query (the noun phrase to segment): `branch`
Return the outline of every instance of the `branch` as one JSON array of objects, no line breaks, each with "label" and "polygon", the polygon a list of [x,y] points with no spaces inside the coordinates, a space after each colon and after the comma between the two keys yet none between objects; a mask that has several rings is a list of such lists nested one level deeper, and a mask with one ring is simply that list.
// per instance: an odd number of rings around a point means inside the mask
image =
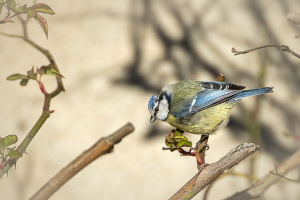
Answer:
[{"label": "branch", "polygon": [[271,171],[269,171],[271,174],[276,175],[284,179],[289,181],[294,182],[300,183],[300,180],[296,180],[290,179],[280,174],[279,173],[276,165],[274,164],[275,169],[275,173]]},{"label": "branch", "polygon": [[192,198],[220,176],[225,173],[231,168],[258,150],[260,147],[252,143],[246,143],[240,145],[233,149],[223,157],[217,162],[209,165],[203,165],[200,169],[198,173],[187,183],[177,192],[169,199],[171,200],[183,199],[187,200]]},{"label": "branch", "polygon": [[[36,123],[30,131],[22,142],[18,147],[17,150],[21,153],[23,154],[26,150],[26,149],[34,137],[48,118],[49,118],[51,113],[54,111],[50,111],[50,105],[51,99],[58,95],[61,91],[65,91],[61,77],[56,77],[57,81],[57,87],[53,92],[49,94],[46,92],[42,91],[45,97],[44,102],[43,111],[40,117]],[[41,47],[37,44],[28,38],[27,29],[27,25],[26,21],[21,18],[19,18],[22,23],[24,36],[13,35],[0,32],[0,34],[10,37],[14,37],[23,39],[29,44],[45,55],[56,71],[59,72],[59,70],[55,61],[52,55],[48,50]],[[14,165],[15,165],[18,159],[12,159],[10,158],[4,165],[2,169],[1,171],[0,169],[0,178],[2,178],[5,173],[7,173],[10,168]]]},{"label": "branch", "polygon": [[31,200],[47,199],[65,183],[70,179],[78,172],[90,163],[96,159],[100,156],[113,151],[114,145],[120,142],[122,138],[126,136],[130,133],[134,131],[134,127],[130,122],[114,133],[106,137],[102,138],[94,145],[89,149],[84,152],[72,162],[64,168],[49,181],[36,193],[31,197]]},{"label": "branch", "polygon": [[232,48],[232,54],[233,52],[235,56],[237,55],[249,53],[249,52],[254,51],[259,49],[273,47],[278,48],[278,49],[290,54],[300,59],[300,55],[291,50],[288,46],[284,45],[266,45],[258,47],[243,51],[239,51],[234,48]]},{"label": "branch", "polygon": [[[256,182],[250,187],[247,189],[241,192],[235,194],[227,199],[228,200],[240,200],[238,199],[248,200],[256,198],[258,198],[264,194],[270,187],[280,181],[282,177],[293,169],[300,165],[300,149],[296,152],[276,168],[272,170],[272,171]],[[272,174],[276,174],[276,172],[282,176],[274,175]]]}]

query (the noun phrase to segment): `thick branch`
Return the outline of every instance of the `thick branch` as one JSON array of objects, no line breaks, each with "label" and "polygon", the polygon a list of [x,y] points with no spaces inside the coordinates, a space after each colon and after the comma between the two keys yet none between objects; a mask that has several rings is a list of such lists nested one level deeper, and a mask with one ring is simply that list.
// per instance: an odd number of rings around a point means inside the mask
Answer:
[{"label": "thick branch", "polygon": [[94,145],[91,148],[84,152],[77,158],[67,166],[64,168],[57,174],[37,192],[31,199],[32,200],[47,199],[57,190],[65,183],[70,179],[78,172],[90,163],[102,155],[112,152],[114,145],[120,142],[125,136],[134,131],[134,126],[130,123],[129,123],[114,133],[104,138],[102,138]]},{"label": "thick branch", "polygon": [[[228,200],[238,200],[240,199],[247,200],[259,198],[261,196],[273,185],[280,181],[282,177],[277,175],[273,174],[276,173],[276,169],[272,169],[272,173],[269,173],[262,178],[256,182],[250,187],[247,189],[241,192],[235,194],[227,199]],[[296,152],[281,164],[277,167],[277,173],[278,173],[283,176],[289,172],[293,169],[300,165],[300,149]]]},{"label": "thick branch", "polygon": [[223,157],[217,162],[209,165],[203,165],[203,166],[196,175],[177,192],[169,200],[185,200],[193,198],[197,194],[213,181],[215,180],[224,173],[225,173],[231,168],[258,150],[260,147],[252,143],[246,143],[240,145],[233,149]]}]

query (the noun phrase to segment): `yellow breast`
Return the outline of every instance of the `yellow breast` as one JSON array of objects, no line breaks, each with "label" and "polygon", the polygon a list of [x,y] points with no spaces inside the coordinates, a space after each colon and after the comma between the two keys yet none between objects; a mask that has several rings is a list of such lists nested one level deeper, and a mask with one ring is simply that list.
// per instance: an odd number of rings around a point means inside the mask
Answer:
[{"label": "yellow breast", "polygon": [[199,112],[195,114],[190,115],[186,117],[180,118],[176,118],[171,114],[168,115],[167,122],[171,125],[184,131],[196,134],[212,134],[221,127],[226,125],[228,123],[231,110],[235,103],[230,103],[226,102],[215,106],[211,107]]}]

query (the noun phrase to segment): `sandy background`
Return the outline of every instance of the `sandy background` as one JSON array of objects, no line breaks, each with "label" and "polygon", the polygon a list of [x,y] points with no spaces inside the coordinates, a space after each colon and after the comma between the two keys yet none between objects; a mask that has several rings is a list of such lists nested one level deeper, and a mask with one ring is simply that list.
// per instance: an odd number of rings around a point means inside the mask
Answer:
[{"label": "sandy background", "polygon": [[[299,142],[284,136],[285,132],[299,135],[300,103],[300,60],[275,49],[269,49],[235,57],[231,52],[232,47],[242,50],[265,44],[286,44],[296,52],[300,52],[299,40],[293,37],[299,34],[300,29],[285,18],[289,11],[300,11],[300,2],[295,0],[263,0],[237,0],[227,1],[223,0],[141,1],[134,0],[96,1],[59,1],[43,0],[57,13],[52,16],[43,14],[49,25],[49,40],[34,20],[29,23],[29,35],[32,40],[51,51],[62,73],[66,77],[64,81],[66,92],[53,99],[50,107],[56,111],[47,121],[28,148],[27,154],[17,162],[17,170],[10,169],[8,179],[5,175],[0,182],[1,200],[17,200],[28,199],[53,176],[76,157],[102,137],[112,133],[128,122],[132,122],[137,130],[115,147],[115,152],[98,159],[75,176],[50,198],[54,200],[65,199],[168,199],[197,172],[195,159],[190,157],[180,157],[178,153],[162,151],[165,137],[171,129],[170,125],[157,121],[153,124],[149,123],[150,115],[147,109],[148,100],[153,93],[157,94],[164,85],[186,79],[207,80],[214,80],[220,71],[225,75],[227,81],[253,88],[258,86],[259,74],[262,68],[266,69],[265,86],[275,86],[274,93],[263,97],[261,106],[260,117],[262,135],[260,144],[262,148],[257,154],[256,177],[261,177],[299,148]],[[19,135],[19,143],[26,135],[41,114],[43,102],[43,96],[35,82],[31,82],[25,87],[21,87],[18,82],[10,82],[5,80],[10,74],[27,72],[33,66],[47,65],[48,61],[43,55],[22,40],[0,36],[0,83],[1,137],[11,134]],[[209,140],[210,148],[206,157],[208,163],[215,162],[231,149],[241,143],[252,142],[247,131],[248,115],[254,108],[255,98],[247,98],[234,108],[229,126],[221,130]],[[227,176],[217,181],[209,194],[209,199],[222,199],[250,186],[250,182],[243,177]],[[281,182],[267,191],[265,199],[300,199],[299,185],[289,182]],[[15,24],[1,24],[0,30],[7,33],[22,34],[21,26],[17,19]],[[44,81],[48,92],[56,88],[55,77],[45,77]],[[236,172],[249,173],[249,158],[235,168]],[[291,172],[287,176],[294,179],[299,178],[299,169]],[[186,133],[187,137],[195,143],[199,136]],[[17,1],[22,5],[26,3],[32,5],[31,1]],[[202,199],[203,191],[194,199]]]}]

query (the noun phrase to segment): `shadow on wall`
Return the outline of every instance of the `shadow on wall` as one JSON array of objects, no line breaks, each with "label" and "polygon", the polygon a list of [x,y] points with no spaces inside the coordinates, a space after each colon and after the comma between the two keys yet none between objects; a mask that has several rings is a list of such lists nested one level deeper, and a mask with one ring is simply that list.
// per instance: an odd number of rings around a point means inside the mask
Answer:
[{"label": "shadow on wall", "polygon": [[[147,0],[142,1],[132,0],[131,3],[130,19],[131,27],[130,31],[132,36],[131,41],[134,56],[131,63],[125,67],[126,71],[125,75],[122,79],[114,80],[114,84],[127,84],[134,87],[138,87],[150,92],[158,93],[163,85],[162,81],[154,85],[151,79],[157,75],[157,70],[166,62],[172,66],[172,70],[176,80],[192,79],[196,73],[204,73],[216,78],[219,72],[224,73],[228,81],[233,82],[244,79],[260,83],[259,87],[264,86],[264,77],[255,77],[227,59],[225,53],[219,50],[215,43],[210,42],[207,35],[217,26],[224,26],[224,24],[213,24],[211,30],[208,30],[203,27],[203,23],[213,7],[218,1],[211,1],[206,5],[202,6],[196,13],[189,1],[185,2],[184,5],[166,0],[158,2]],[[275,139],[276,127],[270,127],[264,123],[259,128],[261,133],[260,138],[261,146],[277,160],[282,160],[294,151],[283,146],[280,142]],[[283,71],[281,79],[290,81],[286,83],[288,88],[292,88],[294,95],[299,95],[300,91],[299,87],[300,83],[299,74],[294,72],[299,70],[299,66],[292,62],[288,54],[279,52],[274,64],[277,69]],[[257,1],[245,1],[243,7],[252,15],[257,27],[263,29],[268,42],[272,44],[278,44],[279,40],[267,21]],[[264,96],[271,105],[272,110],[280,111],[284,116],[286,127],[289,127],[291,132],[299,130],[297,123],[300,119],[300,115],[272,97]],[[155,38],[160,45],[163,53],[159,57],[147,62],[145,59],[151,56],[145,49],[145,33],[150,30],[154,32]],[[228,127],[232,135],[236,138],[241,138],[241,135],[247,134],[246,129],[247,124],[240,113],[241,117],[231,117]],[[168,26],[162,22],[162,13],[156,11],[158,6],[162,7],[165,12],[178,26],[176,31],[182,33],[179,38],[172,37]],[[215,57],[224,61],[224,65],[218,66],[206,60],[199,48],[205,42],[205,47],[213,51]],[[234,37],[234,33],[229,32],[222,36],[229,43],[235,44],[238,42],[253,48],[252,37],[248,41],[242,37]],[[148,132],[145,137],[146,140],[159,136],[168,134],[170,130],[159,129],[159,127],[149,123]],[[262,57],[267,60],[265,63],[261,64],[261,68],[266,67],[272,58],[266,53]],[[289,11],[281,0],[283,17]],[[225,19],[228,14],[224,10],[220,10],[221,17]],[[238,109],[242,112],[245,109],[238,105]],[[182,52],[183,56],[178,56],[178,51]],[[283,69],[281,63],[285,63]]]}]

